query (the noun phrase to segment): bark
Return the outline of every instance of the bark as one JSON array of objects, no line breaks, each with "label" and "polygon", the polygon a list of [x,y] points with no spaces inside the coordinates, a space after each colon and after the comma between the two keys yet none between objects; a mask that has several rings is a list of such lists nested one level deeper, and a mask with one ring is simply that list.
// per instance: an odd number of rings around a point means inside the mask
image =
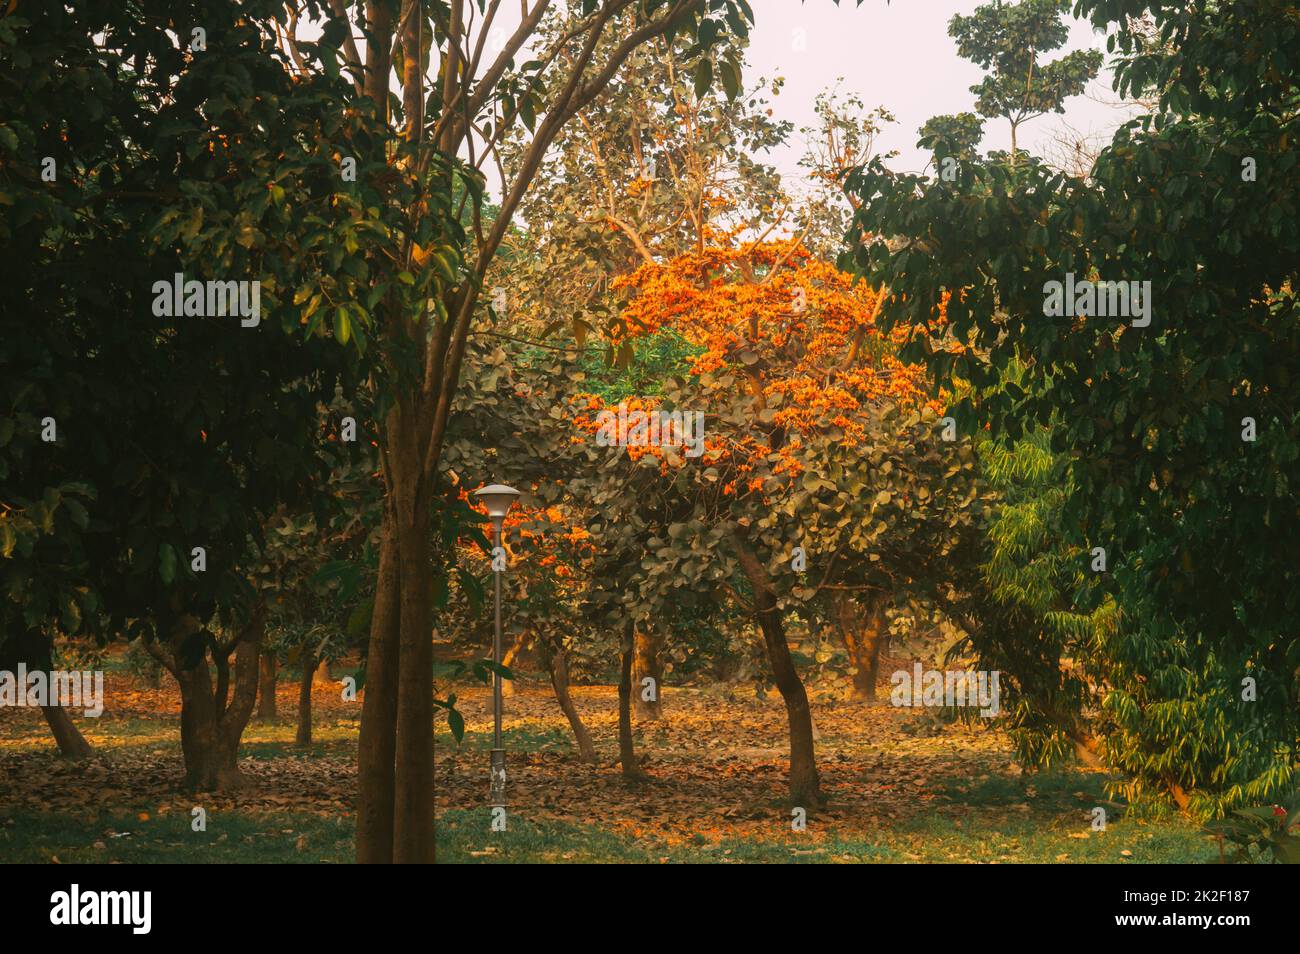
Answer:
[{"label": "bark", "polygon": [[[191,634],[200,631],[199,623],[191,616],[184,616],[173,629],[165,647],[155,642],[149,645],[150,651],[177,679],[182,697],[181,739],[185,768],[185,787],[191,791],[226,791],[240,788],[244,781],[237,764],[238,751],[243,732],[251,718],[256,701],[259,676],[259,659],[264,632],[264,607],[259,605],[237,635],[233,646],[218,646],[212,651],[217,672],[215,685],[206,656],[191,668],[182,668],[180,647]],[[230,656],[234,652],[234,681],[231,695]]]},{"label": "bark", "polygon": [[733,538],[739,563],[754,592],[754,611],[764,639],[775,681],[786,706],[790,737],[790,793],[793,805],[809,809],[820,807],[824,802],[816,766],[812,718],[806,692],[792,660],[777,599],[766,570],[743,538],[738,536]]},{"label": "bark", "polygon": [[[393,861],[399,863],[431,863],[433,859],[433,703],[432,664],[431,533],[427,503],[416,503],[404,514],[402,534],[399,539],[399,572],[400,622],[394,796]],[[419,464],[419,459],[398,464]]]},{"label": "bark", "polygon": [[[662,634],[654,628],[640,628],[635,633],[634,646],[633,685],[635,710],[638,721],[654,721],[660,719],[662,711],[663,641]],[[648,677],[654,680],[655,701],[646,701],[644,680]]]},{"label": "bark", "polygon": [[294,745],[307,746],[312,743],[312,701],[311,692],[315,677],[316,668],[314,655],[304,654],[302,661],[302,669],[300,677],[297,730]]},{"label": "bark", "polygon": [[638,781],[644,778],[637,760],[632,732],[632,717],[631,708],[633,651],[634,636],[630,625],[621,653],[621,670],[618,690],[619,702],[619,712],[618,729],[620,760],[623,777],[630,781]]},{"label": "bark", "polygon": [[583,723],[569,692],[569,673],[567,652],[562,645],[552,645],[544,637],[538,644],[549,674],[556,698],[571,728],[578,746],[580,760],[586,763],[595,764],[598,760],[589,731]]},{"label": "bark", "polygon": [[835,609],[837,626],[854,668],[853,683],[853,699],[875,703],[880,653],[889,635],[885,600],[877,597],[864,597],[865,604],[843,594],[836,601]]},{"label": "bark", "polygon": [[[48,673],[54,668],[50,640],[37,629],[21,629],[7,641],[0,640],[0,671],[14,672],[20,663],[26,664],[28,671],[43,671]],[[92,757],[95,752],[76,727],[67,711],[60,706],[44,706],[42,712],[61,753],[68,758],[77,760]]]},{"label": "bark", "polygon": [[259,668],[258,706],[256,716],[259,721],[274,721],[277,715],[276,692],[278,669],[278,663],[274,653],[264,652],[260,655]]},{"label": "bark", "polygon": [[[502,665],[513,672],[517,672],[516,667],[531,638],[531,632],[521,632],[504,654],[502,660]],[[513,679],[502,680],[502,696],[512,696],[516,692]]]},{"label": "bark", "polygon": [[42,712],[57,743],[61,754],[70,759],[80,760],[92,757],[95,751],[81,734],[64,708],[57,706],[43,706]]},{"label": "bark", "polygon": [[386,511],[381,532],[380,553],[375,602],[366,660],[359,745],[357,841],[357,863],[388,863],[392,862],[394,767],[397,698],[396,687],[398,671],[398,561],[396,532],[390,513]]}]

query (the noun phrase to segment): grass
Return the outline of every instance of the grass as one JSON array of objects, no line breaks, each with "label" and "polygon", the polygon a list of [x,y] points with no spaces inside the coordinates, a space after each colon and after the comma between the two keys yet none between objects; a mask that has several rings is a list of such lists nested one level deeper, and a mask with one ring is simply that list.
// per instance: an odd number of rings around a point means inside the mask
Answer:
[{"label": "grass", "polygon": [[818,832],[813,818],[807,832],[769,839],[688,840],[677,844],[616,833],[595,824],[584,825],[548,820],[510,819],[507,832],[491,832],[488,809],[446,812],[440,820],[438,835],[439,861],[449,863],[656,863],[879,863],[883,862],[1084,863],[1205,863],[1217,859],[1217,849],[1193,826],[1185,824],[1118,824],[1083,839],[1070,837],[1070,832],[1045,830],[1033,819],[1010,819],[998,825],[964,823],[960,828],[941,818],[881,831],[876,838],[840,837],[833,832]]},{"label": "grass", "polygon": [[[576,750],[572,735],[560,728],[525,725],[521,727],[503,727],[502,736],[503,746],[514,751],[534,751],[571,752]],[[493,745],[493,735],[491,731],[466,731],[460,743],[461,751],[489,751]],[[455,748],[457,744],[451,733],[442,727],[435,734],[435,744],[439,747]]]},{"label": "grass", "polygon": [[209,813],[205,831],[192,831],[192,816],[178,813],[151,816],[147,813],[107,812],[86,818],[63,814],[14,814],[0,817],[0,860],[9,863],[86,863],[347,863],[353,860],[353,827],[351,818],[275,813]]},{"label": "grass", "polygon": [[[511,816],[506,832],[491,832],[488,808],[444,811],[438,822],[438,857],[444,863],[905,863],[909,862],[1044,863],[1205,863],[1217,860],[1217,848],[1189,823],[1119,822],[1081,839],[1077,828],[1057,830],[1042,827],[1041,819],[1009,816],[998,823],[931,817],[920,822],[884,829],[873,837],[842,837],[810,818],[808,831],[767,838],[677,839],[639,836],[599,824]],[[125,810],[88,816],[24,813],[0,815],[0,860],[15,863],[107,863],[349,863],[354,855],[352,818],[269,812],[213,812],[207,816],[206,831],[192,831],[192,816],[178,811],[157,816]]]}]

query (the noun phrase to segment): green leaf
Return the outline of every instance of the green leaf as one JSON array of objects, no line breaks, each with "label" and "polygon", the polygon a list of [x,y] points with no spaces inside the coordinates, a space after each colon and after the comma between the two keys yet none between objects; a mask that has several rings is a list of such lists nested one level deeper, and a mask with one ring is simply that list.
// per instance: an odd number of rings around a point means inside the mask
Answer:
[{"label": "green leaf", "polygon": [[158,560],[159,574],[164,584],[170,585],[175,577],[178,561],[176,552],[169,543],[161,543],[158,550]]},{"label": "green leaf", "polygon": [[736,101],[741,89],[741,73],[739,65],[730,59],[723,61],[720,66],[721,78],[728,100]]},{"label": "green leaf", "polygon": [[463,741],[465,729],[465,724],[464,719],[460,712],[454,708],[447,709],[447,723],[452,734],[458,744]]},{"label": "green leaf", "polygon": [[712,85],[713,73],[712,62],[707,58],[702,58],[697,64],[694,73],[694,91],[697,98],[702,98]]}]

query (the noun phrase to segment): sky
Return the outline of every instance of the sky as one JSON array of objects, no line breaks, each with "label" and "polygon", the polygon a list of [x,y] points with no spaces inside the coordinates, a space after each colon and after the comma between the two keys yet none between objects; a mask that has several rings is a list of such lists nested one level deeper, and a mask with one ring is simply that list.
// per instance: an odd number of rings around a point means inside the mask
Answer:
[{"label": "sky", "polygon": [[[876,144],[881,152],[897,150],[900,156],[888,164],[898,171],[920,172],[930,157],[916,148],[917,130],[931,116],[974,110],[975,96],[968,89],[984,77],[981,68],[957,55],[955,40],[948,36],[948,23],[954,14],[969,14],[985,0],[865,0],[857,7],[854,0],[805,0],[750,0],[755,13],[746,78],[783,76],[786,84],[774,103],[776,117],[792,121],[796,129],[814,124],[813,101],[821,90],[836,86],[859,95],[868,109],[884,105],[899,121],[885,129]],[[1065,114],[1040,117],[1020,127],[1019,147],[1043,155],[1063,121],[1083,133],[1107,138],[1131,113],[1116,105],[1109,70],[1104,70],[1086,94],[1066,101]],[[1105,37],[1084,21],[1073,21],[1067,46],[1047,56],[1050,61],[1071,50],[1091,48],[1105,52]],[[1004,120],[987,120],[982,150],[1009,149],[1009,130]],[[797,133],[789,149],[775,156],[775,164],[784,176],[799,176],[797,162],[805,147]]]}]

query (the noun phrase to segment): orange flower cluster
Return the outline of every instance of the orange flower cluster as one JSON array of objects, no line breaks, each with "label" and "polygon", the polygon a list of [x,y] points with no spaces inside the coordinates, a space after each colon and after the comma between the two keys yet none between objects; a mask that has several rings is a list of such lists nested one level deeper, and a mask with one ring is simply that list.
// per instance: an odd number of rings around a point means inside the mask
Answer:
[{"label": "orange flower cluster", "polygon": [[[672,330],[700,349],[690,368],[724,402],[742,396],[757,396],[763,424],[723,437],[708,433],[704,463],[716,463],[726,456],[738,476],[724,487],[729,493],[758,491],[761,480],[746,478],[746,456],[770,454],[769,432],[781,430],[784,460],[777,471],[798,472],[797,453],[801,435],[829,426],[839,428],[847,445],[857,444],[865,434],[867,406],[887,400],[910,408],[927,403],[925,369],[899,361],[895,354],[910,332],[904,327],[887,336],[874,325],[881,301],[876,291],[829,264],[814,259],[796,238],[741,242],[735,233],[713,233],[708,246],[665,263],[648,263],[615,281],[615,287],[631,293],[623,314],[632,337]],[[584,394],[574,420],[580,431],[594,432],[603,401]],[[633,460],[650,453],[664,457],[659,447],[627,447]],[[643,399],[635,406],[653,409],[654,402]],[[938,411],[943,402],[931,399],[928,403]],[[711,417],[724,408],[706,408]]]},{"label": "orange flower cluster", "polygon": [[[562,507],[528,507],[517,503],[503,520],[503,535],[512,563],[517,559],[530,560],[540,567],[548,568],[557,577],[568,578],[573,576],[574,568],[594,554],[594,544],[589,533],[584,527],[573,525],[573,519]],[[470,491],[462,487],[457,490],[459,499],[465,502],[470,509],[487,519],[488,515],[485,505],[471,495]],[[509,545],[512,539],[520,544],[517,550]]]}]

